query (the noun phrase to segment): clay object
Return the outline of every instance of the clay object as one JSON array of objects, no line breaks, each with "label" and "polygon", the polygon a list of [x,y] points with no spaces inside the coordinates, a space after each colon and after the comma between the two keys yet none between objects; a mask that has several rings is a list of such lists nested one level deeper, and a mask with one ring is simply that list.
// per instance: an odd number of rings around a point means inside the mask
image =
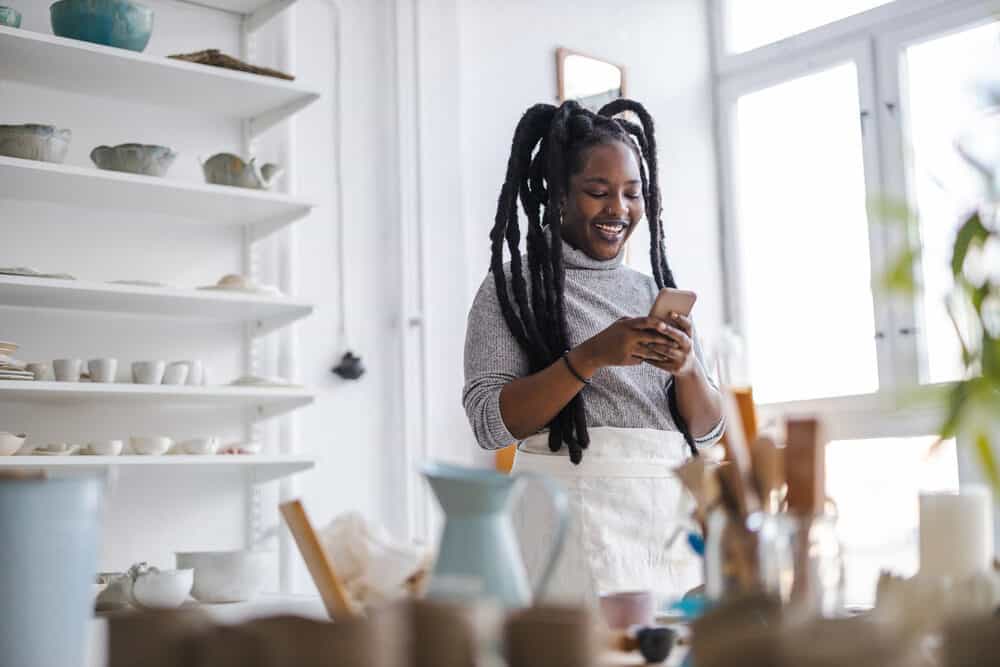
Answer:
[{"label": "clay object", "polygon": [[61,0],[50,5],[50,16],[53,33],[58,36],[141,52],[146,48],[153,30],[154,14],[153,9],[125,0]]},{"label": "clay object", "polygon": [[0,155],[24,159],[37,160],[49,162],[60,163],[64,161],[73,133],[67,129],[57,129],[51,125],[25,124],[23,125],[0,125]]},{"label": "clay object", "polygon": [[112,147],[103,145],[92,149],[90,156],[95,165],[100,169],[144,175],[161,177],[165,175],[178,155],[168,147],[163,146],[128,143]]},{"label": "clay object", "polygon": [[24,434],[15,434],[7,432],[0,432],[0,456],[5,456],[12,455],[18,451],[24,443],[27,436]]},{"label": "clay object", "polygon": [[255,189],[270,189],[274,182],[284,172],[280,166],[272,163],[268,163],[258,167],[255,157],[248,162],[244,162],[240,157],[230,153],[219,153],[202,162],[202,166],[206,181],[212,184]]},{"label": "clay object", "polygon": [[331,371],[343,379],[352,380],[358,379],[363,375],[365,371],[361,358],[350,352],[345,353],[341,360]]},{"label": "clay object", "polygon": [[19,28],[21,24],[21,13],[10,7],[0,6],[0,25],[16,28]]}]

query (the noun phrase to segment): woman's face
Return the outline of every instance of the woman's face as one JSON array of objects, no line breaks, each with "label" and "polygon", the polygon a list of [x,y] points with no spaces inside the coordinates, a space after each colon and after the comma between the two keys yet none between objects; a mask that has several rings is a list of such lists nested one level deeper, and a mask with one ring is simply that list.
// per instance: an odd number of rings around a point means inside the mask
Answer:
[{"label": "woman's face", "polygon": [[639,167],[635,152],[620,140],[587,148],[580,156],[582,168],[570,177],[561,230],[564,240],[593,259],[610,260],[616,257],[642,217],[644,209]]}]

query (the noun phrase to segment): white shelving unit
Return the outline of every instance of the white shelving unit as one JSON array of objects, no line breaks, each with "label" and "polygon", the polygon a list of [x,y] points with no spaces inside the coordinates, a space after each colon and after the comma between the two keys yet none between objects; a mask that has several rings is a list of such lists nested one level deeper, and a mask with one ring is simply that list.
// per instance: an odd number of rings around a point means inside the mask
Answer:
[{"label": "white shelving unit", "polygon": [[197,224],[245,225],[252,229],[254,238],[259,239],[307,215],[314,204],[285,195],[242,188],[174,181],[169,179],[129,174],[0,156],[0,199],[38,201],[61,205],[103,210],[112,210],[142,214],[157,213],[176,217],[179,222]]},{"label": "white shelving unit", "polygon": [[28,308],[85,311],[157,318],[178,318],[251,323],[264,333],[308,316],[313,312],[313,306],[281,297],[271,297],[210,290],[183,289],[167,287],[150,287],[70,280],[49,279],[0,275],[0,306]]},{"label": "white shelving unit", "polygon": [[[57,37],[49,34],[0,26],[0,78],[30,86],[227,118],[240,123],[244,155],[255,155],[257,138],[317,100],[320,93],[298,82],[217,68]],[[255,441],[266,434],[261,420],[282,416],[279,427],[264,438],[266,455],[238,456],[0,457],[0,468],[41,468],[64,471],[102,469],[115,476],[133,470],[244,471],[248,546],[260,536],[261,483],[279,479],[282,498],[292,489],[288,477],[315,465],[311,458],[297,455],[293,411],[313,402],[314,396],[307,389],[217,386],[204,387],[0,381],[0,401],[47,405],[126,404],[138,410],[243,408],[243,428]],[[242,226],[242,273],[259,280],[264,256],[259,245],[271,235],[308,215],[314,204],[289,194],[192,183],[0,156],[0,201],[38,202],[71,208],[143,214],[131,216],[135,224],[196,224]],[[290,299],[189,289],[143,287],[91,282],[0,276],[0,307],[39,310],[58,310],[183,320],[198,319],[243,323],[244,373],[260,373],[264,355],[276,355],[280,372],[295,378],[295,336],[281,333],[278,348],[266,346],[259,335],[279,330],[312,313],[313,307]],[[198,0],[189,3],[240,15],[241,58],[255,62],[256,30],[296,0]],[[294,294],[293,244],[287,235],[278,239],[283,291]],[[281,535],[281,589],[287,588],[289,540]],[[291,154],[285,180],[294,188],[294,142],[285,134]],[[79,224],[69,215],[65,224]]]},{"label": "white shelving unit", "polygon": [[185,456],[178,455],[146,456],[135,455],[103,456],[74,455],[70,456],[0,456],[0,469],[35,469],[42,468],[54,471],[102,471],[112,469],[118,470],[138,467],[173,468],[182,468],[186,470],[208,472],[244,469],[255,483],[263,483],[313,468],[315,462],[308,456],[227,455]]},{"label": "white shelving unit", "polygon": [[0,401],[15,401],[61,405],[113,401],[117,403],[129,402],[138,407],[205,408],[230,407],[255,409],[260,418],[274,417],[311,403],[314,397],[309,391],[293,388],[270,388],[219,386],[189,386],[147,385],[123,383],[34,382],[30,381],[0,380]]}]

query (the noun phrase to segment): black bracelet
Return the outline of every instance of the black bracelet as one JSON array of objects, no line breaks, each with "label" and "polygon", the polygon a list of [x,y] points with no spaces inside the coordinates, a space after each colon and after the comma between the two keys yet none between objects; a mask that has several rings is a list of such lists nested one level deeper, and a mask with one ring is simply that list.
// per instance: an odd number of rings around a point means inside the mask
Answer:
[{"label": "black bracelet", "polygon": [[562,358],[571,374],[578,380],[586,385],[589,385],[593,382],[589,379],[585,378],[573,367],[568,358],[570,350],[566,350],[562,356]]}]

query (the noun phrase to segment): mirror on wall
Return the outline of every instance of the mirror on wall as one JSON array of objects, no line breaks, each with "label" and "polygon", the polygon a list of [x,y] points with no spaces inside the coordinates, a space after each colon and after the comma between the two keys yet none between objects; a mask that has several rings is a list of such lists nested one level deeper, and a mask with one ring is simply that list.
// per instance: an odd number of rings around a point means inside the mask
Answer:
[{"label": "mirror on wall", "polygon": [[623,67],[580,53],[563,48],[558,48],[556,53],[557,67],[558,97],[560,103],[573,98],[586,108],[596,111],[609,101],[626,95],[626,84],[625,71]]}]

